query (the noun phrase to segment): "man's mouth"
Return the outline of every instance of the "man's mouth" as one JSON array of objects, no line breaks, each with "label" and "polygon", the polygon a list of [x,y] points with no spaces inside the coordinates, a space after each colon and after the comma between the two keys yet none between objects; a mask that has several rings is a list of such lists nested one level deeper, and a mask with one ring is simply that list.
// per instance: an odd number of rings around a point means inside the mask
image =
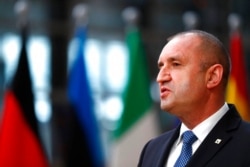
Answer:
[{"label": "man's mouth", "polygon": [[166,88],[168,87],[162,86],[160,89],[160,97],[163,98],[167,96],[170,92],[170,89]]}]

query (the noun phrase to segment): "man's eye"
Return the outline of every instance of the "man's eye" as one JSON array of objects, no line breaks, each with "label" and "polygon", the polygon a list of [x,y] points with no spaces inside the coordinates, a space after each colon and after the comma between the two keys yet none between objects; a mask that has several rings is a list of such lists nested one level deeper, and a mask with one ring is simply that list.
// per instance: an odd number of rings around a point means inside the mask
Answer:
[{"label": "man's eye", "polygon": [[180,64],[181,63],[175,62],[173,62],[173,66],[179,66]]},{"label": "man's eye", "polygon": [[158,65],[158,69],[161,69],[163,67],[163,63],[159,63]]}]

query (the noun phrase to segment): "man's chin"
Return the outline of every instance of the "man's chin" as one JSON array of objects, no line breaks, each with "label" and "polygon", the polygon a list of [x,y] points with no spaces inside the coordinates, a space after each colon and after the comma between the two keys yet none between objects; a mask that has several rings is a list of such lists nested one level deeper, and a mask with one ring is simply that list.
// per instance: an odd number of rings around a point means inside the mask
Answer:
[{"label": "man's chin", "polygon": [[164,103],[165,102],[161,102],[161,109],[164,111],[171,113],[171,109],[174,107],[172,105]]}]

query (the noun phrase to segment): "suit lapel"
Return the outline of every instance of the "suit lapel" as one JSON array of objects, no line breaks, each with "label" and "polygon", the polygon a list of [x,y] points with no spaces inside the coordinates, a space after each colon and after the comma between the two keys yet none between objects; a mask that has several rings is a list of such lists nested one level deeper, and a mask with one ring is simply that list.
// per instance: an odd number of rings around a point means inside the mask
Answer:
[{"label": "suit lapel", "polygon": [[222,148],[222,147],[228,143],[229,143],[233,133],[230,133],[237,129],[241,120],[241,119],[234,106],[230,105],[229,104],[230,109],[229,110],[216,125],[208,135],[205,139],[192,157],[187,165],[189,167],[201,166],[205,166]]},{"label": "suit lapel", "polygon": [[162,147],[161,151],[159,155],[160,155],[159,157],[159,161],[157,163],[157,167],[165,167],[167,159],[167,157],[168,157],[172,147],[177,138],[179,137],[180,125],[175,129],[174,129],[170,135],[169,140],[166,140],[163,146]]}]

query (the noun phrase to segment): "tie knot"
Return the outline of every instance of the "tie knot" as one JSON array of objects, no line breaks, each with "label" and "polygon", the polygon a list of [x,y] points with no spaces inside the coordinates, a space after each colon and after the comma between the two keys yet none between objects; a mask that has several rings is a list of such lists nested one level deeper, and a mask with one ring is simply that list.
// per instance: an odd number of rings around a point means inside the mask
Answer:
[{"label": "tie knot", "polygon": [[185,131],[182,135],[183,139],[183,143],[190,144],[192,145],[197,139],[197,138],[192,131]]}]

